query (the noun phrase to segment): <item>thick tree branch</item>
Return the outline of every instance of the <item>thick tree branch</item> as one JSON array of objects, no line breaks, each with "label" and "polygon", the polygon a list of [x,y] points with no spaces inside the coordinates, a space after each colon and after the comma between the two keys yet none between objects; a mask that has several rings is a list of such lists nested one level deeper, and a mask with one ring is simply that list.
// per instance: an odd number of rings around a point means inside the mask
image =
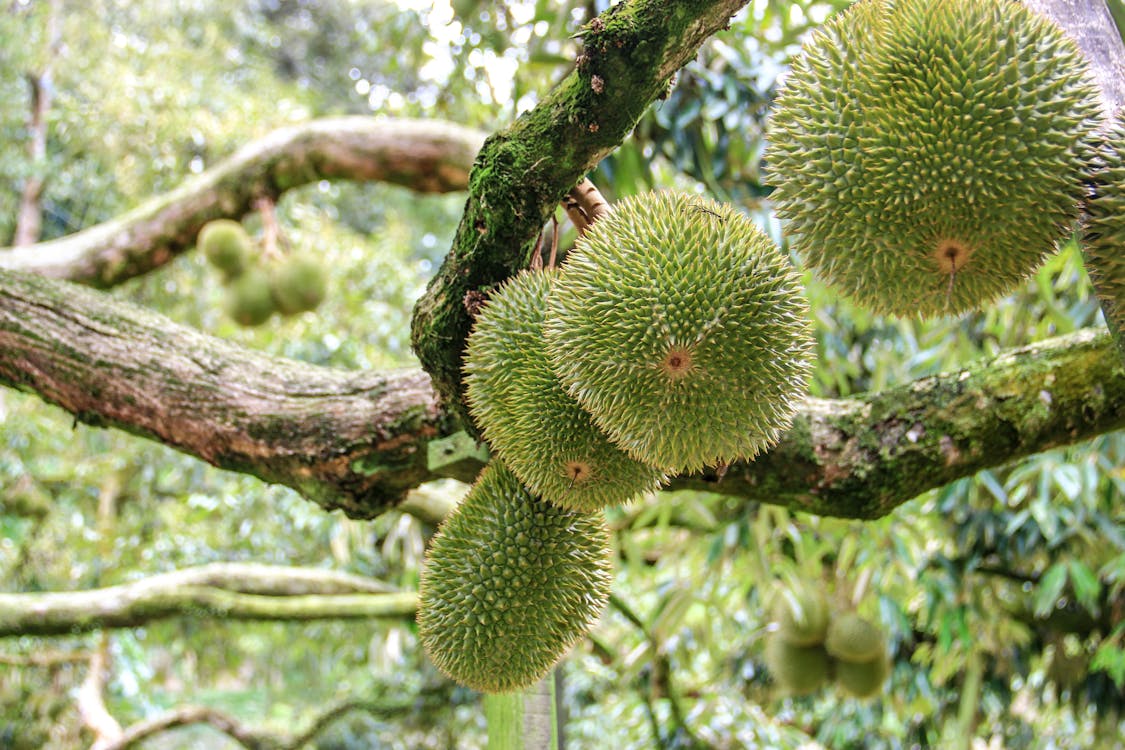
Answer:
[{"label": "thick tree branch", "polygon": [[[155,439],[219,466],[293,487],[326,509],[340,508],[353,517],[373,517],[399,502],[409,489],[440,476],[428,466],[428,444],[455,431],[453,421],[438,407],[428,377],[419,370],[357,373],[314,366],[252,352],[176,324],[163,317],[89,289],[31,275],[0,271],[0,383],[34,393],[91,424],[116,427]],[[678,478],[671,488],[700,488],[830,516],[875,519],[920,493],[983,469],[1125,427],[1125,368],[1107,336],[1087,331],[1012,351],[994,359],[977,361],[961,372],[932,377],[880,393],[839,400],[810,399],[778,446],[753,462],[733,464],[721,481],[710,475]],[[466,465],[457,477],[471,481],[479,465]]]},{"label": "thick tree branch", "polygon": [[461,357],[472,320],[463,302],[467,294],[485,292],[529,263],[534,244],[544,223],[575,184],[625,139],[647,107],[667,89],[671,75],[693,58],[702,42],[727,25],[731,16],[748,0],[628,0],[614,6],[588,24],[583,33],[584,49],[571,73],[532,110],[486,141],[470,174],[469,198],[450,253],[415,308],[412,330],[414,348],[446,404],[468,425],[461,401]]},{"label": "thick tree branch", "polygon": [[[413,618],[417,596],[413,592],[329,594],[285,594],[281,585],[271,595],[252,594],[201,584],[182,584],[180,573],[170,573],[112,587],[72,592],[0,594],[0,636],[73,634],[108,628],[128,628],[142,626],[155,620],[180,616],[236,620],[301,621],[324,619]],[[308,581],[297,580],[297,587],[308,586]]]},{"label": "thick tree branch", "polygon": [[63,238],[0,252],[0,268],[22,270],[106,288],[170,262],[175,255],[194,246],[197,233],[206,222],[221,217],[238,218],[252,210],[255,199],[277,199],[284,191],[323,179],[381,181],[408,187],[419,192],[447,192],[465,189],[471,163],[485,136],[479,131],[440,121],[377,119],[357,116],[314,121],[277,131],[241,149],[227,159],[165,195],[156,197],[118,218]]}]

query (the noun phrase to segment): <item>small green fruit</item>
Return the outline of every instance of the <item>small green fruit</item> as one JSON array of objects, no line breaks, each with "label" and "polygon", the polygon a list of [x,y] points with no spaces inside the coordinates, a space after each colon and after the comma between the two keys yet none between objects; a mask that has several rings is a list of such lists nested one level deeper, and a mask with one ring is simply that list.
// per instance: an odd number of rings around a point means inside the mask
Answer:
[{"label": "small green fruit", "polygon": [[835,678],[837,683],[844,692],[856,698],[865,699],[873,697],[880,692],[889,674],[889,663],[885,656],[881,654],[872,660],[861,662],[854,662],[839,660],[835,662]]},{"label": "small green fruit", "polygon": [[795,695],[807,695],[817,690],[827,681],[830,665],[830,658],[822,646],[801,646],[790,643],[775,634],[767,640],[765,658],[770,672],[786,692]]},{"label": "small green fruit", "polygon": [[1100,119],[1097,91],[1081,51],[1055,24],[1016,1],[1001,0],[863,0],[834,16],[810,38],[780,92],[767,127],[767,181],[776,188],[770,196],[796,250],[824,280],[873,311],[903,316],[954,314],[984,306],[1022,283],[1072,230],[1079,218],[1089,141]]},{"label": "small green fruit", "polygon": [[260,325],[270,318],[276,308],[271,293],[270,282],[265,272],[256,268],[250,268],[240,276],[228,287],[226,308],[229,316],[240,325],[250,327]]},{"label": "small green fruit", "polygon": [[614,442],[641,461],[668,471],[689,471],[750,458],[777,442],[805,396],[814,348],[800,278],[774,243],[745,215],[734,208],[697,196],[663,190],[620,200],[609,215],[592,224],[578,242],[549,296],[545,325],[548,354],[563,385]]},{"label": "small green fruit", "polygon": [[818,590],[784,591],[779,598],[775,616],[779,624],[779,635],[791,644],[802,646],[818,645],[824,643],[829,622],[829,605],[823,593]]},{"label": "small green fruit", "polygon": [[825,647],[830,655],[840,660],[856,663],[868,662],[881,655],[885,648],[885,640],[881,629],[854,612],[847,612],[832,618],[826,634]]},{"label": "small green fruit", "polygon": [[273,271],[271,278],[271,289],[277,309],[284,315],[291,315],[306,311],[314,310],[325,298],[327,290],[327,276],[323,267],[316,259],[306,256],[292,256],[281,262]]},{"label": "small green fruit", "polygon": [[219,219],[206,223],[197,237],[197,245],[203,252],[208,261],[228,278],[233,278],[241,274],[249,264],[252,241],[240,223],[229,219]]},{"label": "small green fruit", "polygon": [[611,584],[609,533],[604,517],[562,509],[531,496],[510,471],[495,460],[486,467],[465,499],[443,524],[431,544],[421,577],[418,621],[421,643],[435,665],[457,682],[483,692],[504,692],[526,688],[542,678],[573,644],[589,630],[608,601]]},{"label": "small green fruit", "polygon": [[543,340],[543,325],[548,293],[558,277],[558,270],[517,274],[492,295],[479,313],[468,343],[465,362],[468,407],[490,446],[531,491],[560,506],[586,512],[629,501],[639,493],[658,490],[664,473],[636,460],[615,445],[595,426],[589,414],[563,389],[552,369]]}]

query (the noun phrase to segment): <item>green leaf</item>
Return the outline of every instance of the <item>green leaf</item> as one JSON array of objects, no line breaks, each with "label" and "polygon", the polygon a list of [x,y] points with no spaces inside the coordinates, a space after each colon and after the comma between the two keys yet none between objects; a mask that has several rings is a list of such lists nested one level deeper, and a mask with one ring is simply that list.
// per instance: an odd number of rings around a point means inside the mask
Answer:
[{"label": "green leaf", "polygon": [[1067,565],[1071,582],[1075,593],[1075,597],[1082,606],[1089,611],[1096,612],[1101,588],[1100,582],[1096,575],[1083,563],[1077,560],[1070,560]]},{"label": "green leaf", "polygon": [[1065,564],[1059,563],[1050,567],[1040,580],[1033,598],[1033,609],[1037,617],[1043,618],[1049,615],[1055,608],[1067,581],[1067,568]]}]

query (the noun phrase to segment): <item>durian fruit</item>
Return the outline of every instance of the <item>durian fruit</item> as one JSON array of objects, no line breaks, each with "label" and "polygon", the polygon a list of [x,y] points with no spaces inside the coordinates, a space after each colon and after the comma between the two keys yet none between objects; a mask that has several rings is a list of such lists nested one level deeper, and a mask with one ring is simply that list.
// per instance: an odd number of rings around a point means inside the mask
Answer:
[{"label": "durian fruit", "polygon": [[871,661],[884,652],[885,644],[883,633],[879,627],[854,612],[846,612],[832,617],[827,630],[825,641],[825,647],[829,654],[839,660],[858,663]]},{"label": "durian fruit", "polygon": [[1084,250],[1087,257],[1087,267],[1107,320],[1120,348],[1125,350],[1125,110],[1120,110],[1108,130],[1098,154],[1092,179],[1095,185],[1095,195],[1088,203],[1088,220],[1085,227]]},{"label": "durian fruit", "polygon": [[251,267],[233,281],[227,289],[226,311],[233,320],[241,325],[251,327],[264,323],[276,310],[271,291],[270,281],[265,271],[255,267]]},{"label": "durian fruit", "polygon": [[829,605],[822,591],[809,588],[803,588],[792,591],[785,591],[779,596],[775,611],[779,635],[790,644],[804,646],[818,645],[824,643],[829,623]]},{"label": "durian fruit", "polygon": [[239,276],[250,264],[252,241],[240,222],[227,219],[217,219],[209,222],[202,227],[197,238],[197,246],[204,254],[208,261],[229,279]]},{"label": "durian fruit", "polygon": [[480,311],[468,341],[465,362],[467,400],[470,412],[492,449],[532,492],[555,504],[576,510],[593,511],[633,499],[639,492],[656,491],[664,477],[662,472],[630,457],[595,427],[591,418],[563,388],[555,376],[545,350],[543,322],[548,292],[558,277],[558,270],[524,272],[512,278],[493,294]]},{"label": "durian fruit", "polygon": [[671,472],[693,471],[752,457],[776,442],[805,395],[814,348],[800,278],[780,250],[746,216],[735,209],[696,195],[664,191],[629,197],[617,203],[611,213],[592,224],[578,242],[549,296],[545,325],[548,352],[559,379],[613,441],[640,460]]},{"label": "durian fruit", "polygon": [[862,0],[829,20],[811,37],[783,85],[768,123],[765,161],[774,204],[794,247],[825,281],[874,312],[904,315],[954,314],[985,305],[1016,288],[1075,226],[1083,193],[1084,166],[1100,113],[1095,87],[1079,48],[1051,22],[1012,0]]},{"label": "durian fruit", "polygon": [[327,276],[322,265],[317,259],[304,255],[294,255],[286,258],[273,268],[270,276],[271,290],[277,310],[284,315],[291,315],[316,309],[325,297],[327,290]]},{"label": "durian fruit", "polygon": [[856,698],[863,699],[871,698],[880,693],[890,671],[888,659],[881,653],[874,658],[866,661],[858,662],[839,660],[834,661],[834,671],[836,683],[846,693]]},{"label": "durian fruit", "polygon": [[430,547],[420,580],[418,621],[420,641],[434,664],[444,673],[461,684],[483,692],[506,692],[521,689],[538,681],[594,623],[607,603],[611,585],[609,530],[602,516],[563,509],[533,497],[510,471],[495,459],[486,467],[465,499],[441,526]]},{"label": "durian fruit", "polygon": [[819,689],[827,680],[830,670],[831,660],[824,648],[820,645],[802,646],[788,642],[777,634],[773,634],[767,640],[765,655],[766,664],[770,672],[787,693],[794,695],[807,695]]}]

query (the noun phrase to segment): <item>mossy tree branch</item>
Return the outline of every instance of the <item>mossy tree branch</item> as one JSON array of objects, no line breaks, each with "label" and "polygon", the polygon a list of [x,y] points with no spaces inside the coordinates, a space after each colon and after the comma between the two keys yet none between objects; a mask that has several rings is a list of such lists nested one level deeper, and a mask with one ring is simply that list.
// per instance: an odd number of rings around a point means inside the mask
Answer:
[{"label": "mossy tree branch", "polygon": [[485,141],[470,176],[468,200],[450,252],[415,309],[412,327],[413,346],[445,404],[467,424],[471,424],[462,407],[461,359],[472,318],[464,303],[467,294],[486,292],[528,264],[535,242],[546,220],[580,179],[625,139],[649,105],[666,91],[672,75],[694,57],[703,41],[727,25],[731,17],[748,0],[687,0],[671,3],[660,0],[626,0],[593,19],[583,30],[584,51],[576,61],[574,70],[532,110]]},{"label": "mossy tree branch", "polygon": [[[290,486],[326,509],[340,508],[353,517],[372,517],[399,503],[410,489],[440,476],[428,467],[428,444],[457,430],[456,421],[440,408],[428,377],[422,371],[356,372],[314,366],[245,350],[94,290],[32,275],[0,271],[0,383],[39,395],[89,424],[115,427],[157,440],[215,465]],[[810,399],[778,446],[754,461],[732,464],[722,481],[711,475],[677,478],[670,488],[699,488],[829,516],[873,519],[927,490],[987,468],[1125,427],[1125,369],[1108,336],[1086,331],[972,363],[965,370],[850,399]],[[479,465],[464,465],[456,476],[470,481]]]},{"label": "mossy tree branch", "polygon": [[258,199],[275,200],[287,190],[323,179],[378,181],[404,186],[423,194],[464,190],[473,158],[484,139],[484,133],[447,122],[425,120],[377,119],[357,116],[317,120],[276,131],[244,147],[230,157],[164,195],[156,197],[120,217],[62,238],[7,250],[0,249],[0,268],[28,271],[105,288],[153,270],[194,245],[200,227],[216,218],[240,218],[252,210]]},{"label": "mossy tree branch", "polygon": [[[412,618],[416,609],[416,593],[380,590],[380,583],[328,571],[291,570],[282,566],[209,566],[157,575],[137,581],[93,590],[68,592],[0,594],[0,636],[57,635],[81,633],[100,629],[140,627],[159,619],[181,616],[236,620],[294,621],[330,619]],[[237,579],[240,572],[249,573],[246,580]]]}]

